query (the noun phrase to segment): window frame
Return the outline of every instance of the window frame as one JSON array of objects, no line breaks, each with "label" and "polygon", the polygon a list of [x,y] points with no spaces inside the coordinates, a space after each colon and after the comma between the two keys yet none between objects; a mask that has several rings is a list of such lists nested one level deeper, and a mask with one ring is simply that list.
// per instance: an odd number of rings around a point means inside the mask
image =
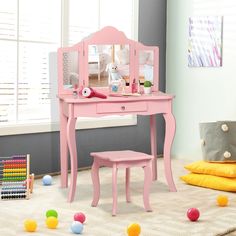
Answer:
[{"label": "window frame", "polygon": [[[60,129],[59,121],[54,122],[46,121],[42,121],[40,122],[36,121],[19,122],[12,124],[5,124],[0,127],[0,136],[15,135],[23,134],[42,133],[52,132],[59,131]],[[111,127],[126,126],[137,125],[137,115],[127,115],[125,116],[106,116],[99,118],[93,118],[89,117],[85,118],[78,118],[76,125],[76,130],[81,129],[89,129]],[[69,11],[69,0],[61,0],[61,47],[66,46],[68,41],[68,33],[69,19],[68,15]],[[133,25],[132,30],[133,39],[138,41],[138,23],[139,1],[132,0],[133,4],[133,10],[132,21]],[[17,22],[17,30],[19,30],[19,22]],[[99,0],[99,7],[100,5],[100,0]],[[17,43],[19,40],[17,38]],[[100,30],[100,24],[99,27]]]}]

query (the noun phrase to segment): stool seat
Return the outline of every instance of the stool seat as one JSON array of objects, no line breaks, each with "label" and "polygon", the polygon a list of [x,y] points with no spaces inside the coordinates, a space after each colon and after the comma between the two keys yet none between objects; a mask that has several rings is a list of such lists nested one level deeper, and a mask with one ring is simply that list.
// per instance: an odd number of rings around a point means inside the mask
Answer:
[{"label": "stool seat", "polygon": [[125,150],[121,151],[112,151],[98,152],[94,152],[90,153],[90,155],[96,158],[101,158],[99,159],[107,160],[113,162],[130,161],[150,160],[153,159],[153,156],[144,153],[128,150]]},{"label": "stool seat", "polygon": [[115,216],[117,207],[117,172],[118,168],[126,168],[126,198],[127,202],[130,202],[130,167],[142,167],[144,170],[144,179],[143,198],[144,206],[146,211],[152,211],[149,202],[149,192],[152,181],[152,161],[154,156],[139,152],[128,150],[124,150],[122,151],[115,151],[95,152],[89,153],[94,159],[92,167],[91,175],[94,189],[93,193],[93,197],[92,206],[97,206],[100,196],[100,190],[99,169],[101,166],[112,167],[112,186],[113,204],[112,215]]}]

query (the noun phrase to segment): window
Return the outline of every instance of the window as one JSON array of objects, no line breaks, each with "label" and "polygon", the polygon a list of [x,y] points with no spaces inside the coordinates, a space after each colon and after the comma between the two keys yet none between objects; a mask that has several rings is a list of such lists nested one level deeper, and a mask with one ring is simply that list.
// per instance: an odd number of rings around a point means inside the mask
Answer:
[{"label": "window", "polygon": [[[48,57],[48,52],[57,50],[61,43],[61,3],[57,0],[7,0],[9,1],[0,0],[0,67],[0,134],[8,134],[7,130],[11,127],[35,123],[47,122],[51,122],[51,98],[49,78]],[[2,133],[4,127],[4,132]]]},{"label": "window", "polygon": [[[84,1],[80,0],[0,0],[0,67],[0,135],[34,132],[44,132],[58,129],[58,116],[54,107],[58,102],[55,95],[57,90],[56,81],[50,81],[49,58],[49,53],[57,51],[58,47],[72,45],[91,33],[107,25],[112,25],[125,32],[128,37],[137,39],[137,1],[133,0],[88,0]],[[131,116],[128,124],[131,124],[135,119]],[[116,4],[116,10],[110,10]],[[122,120],[124,126],[124,118]]]}]

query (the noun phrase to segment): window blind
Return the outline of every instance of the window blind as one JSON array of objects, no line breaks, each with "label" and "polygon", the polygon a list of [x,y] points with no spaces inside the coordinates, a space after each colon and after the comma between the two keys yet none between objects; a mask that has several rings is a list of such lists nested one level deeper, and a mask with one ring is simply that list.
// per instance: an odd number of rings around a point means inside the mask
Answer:
[{"label": "window blind", "polygon": [[3,123],[14,121],[16,116],[16,110],[15,112],[16,102],[16,79],[17,57],[16,53],[17,49],[17,45],[16,41],[17,35],[17,0],[10,0],[8,1],[0,0],[0,40],[1,38],[0,45],[0,83],[0,122]]},{"label": "window blind", "polygon": [[51,121],[50,98],[51,100],[49,73],[48,63],[49,53],[57,50],[61,43],[61,2],[57,0],[7,0],[9,1],[0,0],[0,48],[1,52],[0,57],[0,122],[3,124],[15,124],[20,123],[47,121]]},{"label": "window blind", "polygon": [[102,28],[109,25],[113,26],[121,30],[125,33],[128,38],[134,38],[134,27],[135,29],[134,18],[135,10],[134,4],[135,0],[118,0],[85,0],[87,1],[70,0],[69,5],[69,24],[68,22],[69,29],[68,36],[69,40],[68,45],[70,46],[78,42],[93,32],[97,31]]}]

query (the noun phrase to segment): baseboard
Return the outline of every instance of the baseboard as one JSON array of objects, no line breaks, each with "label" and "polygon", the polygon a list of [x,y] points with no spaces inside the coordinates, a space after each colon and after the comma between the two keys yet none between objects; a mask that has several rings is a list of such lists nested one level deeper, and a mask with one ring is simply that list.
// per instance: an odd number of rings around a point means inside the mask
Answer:
[{"label": "baseboard", "polygon": [[179,160],[184,160],[193,161],[197,161],[202,160],[202,157],[201,156],[199,157],[189,155],[185,156],[187,155],[172,155],[171,158]]},{"label": "baseboard", "polygon": [[[44,178],[42,177],[46,175],[57,176],[61,174],[61,172],[59,171],[57,172],[53,172],[44,174],[36,175],[35,174],[35,179],[39,179]],[[78,171],[82,171],[86,170],[91,169],[91,166],[87,166],[89,167],[84,167],[78,168]],[[68,170],[68,173],[71,173],[71,170]]]}]

